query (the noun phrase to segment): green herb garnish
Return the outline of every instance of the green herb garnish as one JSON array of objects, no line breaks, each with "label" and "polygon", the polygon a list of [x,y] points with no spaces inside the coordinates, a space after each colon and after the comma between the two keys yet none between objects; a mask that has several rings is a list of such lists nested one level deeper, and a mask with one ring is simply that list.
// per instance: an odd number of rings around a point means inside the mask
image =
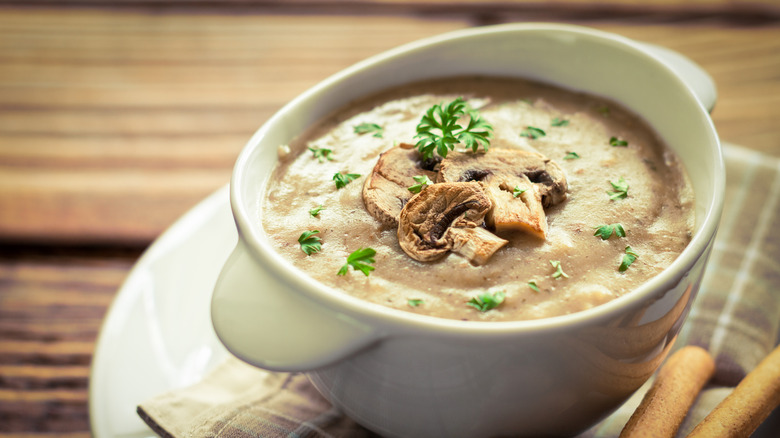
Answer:
[{"label": "green herb garnish", "polygon": [[629,245],[625,249],[625,254],[619,267],[619,271],[622,272],[626,271],[628,268],[639,256],[636,252],[635,253]]},{"label": "green herb garnish", "polygon": [[369,276],[369,273],[376,268],[367,264],[369,263],[373,264],[375,261],[374,257],[377,252],[371,248],[360,248],[348,255],[346,264],[341,267],[337,274],[342,276],[347,274],[350,265],[353,269],[361,271],[365,276]]},{"label": "green herb garnish", "polygon": [[610,109],[608,106],[604,105],[597,108],[597,111],[601,113],[603,116],[608,117],[610,116]]},{"label": "green herb garnish", "polygon": [[551,126],[556,127],[561,127],[566,126],[569,124],[569,120],[557,118],[557,117],[551,120]]},{"label": "green herb garnish", "polygon": [[408,190],[413,193],[419,193],[427,186],[433,184],[433,180],[432,182],[427,175],[418,175],[413,177],[414,181],[418,183],[409,187],[408,186]]},{"label": "green herb garnish", "polygon": [[309,214],[313,217],[317,217],[321,211],[325,209],[324,205],[321,204],[321,205],[309,210]]},{"label": "green herb garnish", "polygon": [[352,181],[360,177],[362,175],[358,174],[346,173],[348,174],[340,173],[335,173],[332,179],[335,183],[337,189],[340,189],[344,187]]},{"label": "green herb garnish", "polygon": [[331,161],[333,160],[332,153],[332,149],[323,148],[319,148],[307,147],[313,153],[313,157],[317,159],[321,163],[326,160]]},{"label": "green herb garnish", "polygon": [[539,128],[531,126],[527,126],[526,128],[521,131],[520,136],[530,138],[531,140],[546,136],[546,132]]},{"label": "green herb garnish", "polygon": [[373,137],[382,138],[383,136],[383,127],[377,124],[373,123],[361,123],[361,124],[354,126],[354,132],[358,134],[373,133]]},{"label": "green herb garnish", "polygon": [[522,189],[518,186],[515,186],[513,190],[513,197],[516,198],[518,197],[528,189]]},{"label": "green herb garnish", "polygon": [[626,198],[627,196],[627,192],[629,188],[628,184],[623,177],[620,177],[618,181],[614,182],[610,181],[610,183],[615,191],[607,191],[611,200]]},{"label": "green herb garnish", "polygon": [[420,299],[408,299],[408,301],[407,302],[410,307],[417,307],[423,304],[424,304],[424,300]]},{"label": "green herb garnish", "polygon": [[567,160],[572,160],[581,158],[579,154],[576,152],[567,152],[566,156],[562,159]]},{"label": "green herb garnish", "polygon": [[[456,143],[462,143],[475,153],[481,144],[486,152],[488,149],[493,127],[481,118],[476,110],[468,110],[466,103],[461,96],[450,103],[435,105],[428,109],[416,128],[417,134],[413,137],[420,140],[416,143],[416,147],[422,155],[424,159],[433,157],[434,150],[442,157],[446,157],[448,152],[454,149]],[[465,115],[469,116],[469,124],[464,128],[458,124],[459,119]]]},{"label": "green herb garnish", "polygon": [[535,281],[529,281],[528,284],[529,288],[538,293],[540,290]]},{"label": "green herb garnish", "polygon": [[611,146],[616,147],[626,147],[628,146],[628,142],[624,140],[621,140],[614,136],[610,138],[609,143]]},{"label": "green herb garnish", "polygon": [[321,239],[317,236],[313,235],[319,233],[319,230],[304,231],[298,239],[301,249],[306,255],[310,255],[321,250]]},{"label": "green herb garnish", "polygon": [[562,270],[562,266],[560,261],[550,261],[550,265],[557,270],[552,274],[553,279],[557,279],[561,277],[569,278],[569,276]]},{"label": "green herb garnish", "polygon": [[505,293],[502,291],[498,291],[493,293],[487,292],[481,294],[473,298],[466,304],[475,308],[481,312],[485,312],[492,309],[497,307],[504,301],[505,297]]},{"label": "green herb garnish", "polygon": [[613,224],[603,225],[596,227],[596,229],[594,236],[599,236],[603,240],[607,240],[611,237],[613,233],[619,237],[625,237],[626,235],[625,231],[622,225],[618,223]]}]

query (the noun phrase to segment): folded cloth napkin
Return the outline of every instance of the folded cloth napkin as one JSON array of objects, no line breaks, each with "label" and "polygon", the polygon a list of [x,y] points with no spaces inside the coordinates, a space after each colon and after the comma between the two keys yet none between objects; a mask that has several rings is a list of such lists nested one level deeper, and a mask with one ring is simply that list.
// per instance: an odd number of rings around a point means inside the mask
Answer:
[{"label": "folded cloth napkin", "polygon": [[[780,325],[780,192],[780,160],[735,146],[727,146],[725,150],[727,173],[726,205],[710,262],[697,299],[675,345],[679,348],[684,345],[698,345],[708,350],[716,360],[716,372],[711,384],[702,392],[679,431],[678,436],[685,436],[700,421],[777,345]],[[155,432],[164,437],[344,437],[355,438],[376,436],[336,410],[316,391],[303,374],[276,373],[255,368],[231,357],[202,381],[193,386],[164,393],[139,405],[138,413]],[[581,435],[581,438],[617,437],[649,386],[649,381],[614,414]]]}]

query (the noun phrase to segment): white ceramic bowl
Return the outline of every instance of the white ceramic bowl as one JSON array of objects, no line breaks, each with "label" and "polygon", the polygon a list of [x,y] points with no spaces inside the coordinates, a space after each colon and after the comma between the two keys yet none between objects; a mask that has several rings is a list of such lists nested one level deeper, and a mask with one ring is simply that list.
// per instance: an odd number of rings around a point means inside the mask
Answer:
[{"label": "white ceramic bowl", "polygon": [[[241,239],[223,269],[212,300],[212,319],[218,336],[230,351],[247,362],[272,370],[304,371],[322,394],[357,421],[382,435],[405,437],[465,437],[507,435],[566,435],[582,431],[615,409],[652,374],[668,352],[696,294],[713,241],[722,207],[725,176],[719,142],[707,110],[714,102],[715,92],[709,77],[680,55],[588,28],[549,24],[519,24],[470,29],[416,42],[366,60],[323,81],[288,104],[257,131],[238,158],[231,183],[231,203]],[[597,307],[574,314],[533,321],[501,322],[474,322],[437,319],[370,304],[316,282],[273,251],[261,225],[261,205],[265,184],[276,162],[276,150],[325,115],[356,98],[396,85],[427,78],[467,74],[520,76],[618,100],[645,118],[678,154],[688,170],[696,194],[696,231],[689,245],[668,269],[627,295]]]}]

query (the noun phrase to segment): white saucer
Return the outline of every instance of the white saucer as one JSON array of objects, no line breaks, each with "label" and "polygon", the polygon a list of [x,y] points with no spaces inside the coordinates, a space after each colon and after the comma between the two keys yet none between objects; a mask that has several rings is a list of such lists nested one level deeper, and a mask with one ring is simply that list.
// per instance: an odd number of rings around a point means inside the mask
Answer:
[{"label": "white saucer", "polygon": [[[127,438],[156,436],[136,414],[136,405],[158,394],[197,382],[229,354],[216,337],[210,319],[210,303],[213,287],[221,268],[237,241],[237,234],[229,204],[229,191],[226,185],[205,199],[171,226],[146,252],[130,272],[107,314],[97,343],[91,371],[89,394],[89,409],[93,436],[100,438]],[[761,162],[762,154],[738,146],[723,144],[726,161],[753,166]]]},{"label": "white saucer", "polygon": [[97,342],[92,364],[89,388],[89,410],[92,432],[95,437],[156,437],[136,413],[136,406],[143,401],[168,390],[194,384],[229,354],[217,338],[210,321],[210,301],[213,287],[223,264],[237,242],[237,233],[229,205],[229,189],[225,186],[204,200],[174,223],[140,258],[119,290],[106,316]]}]

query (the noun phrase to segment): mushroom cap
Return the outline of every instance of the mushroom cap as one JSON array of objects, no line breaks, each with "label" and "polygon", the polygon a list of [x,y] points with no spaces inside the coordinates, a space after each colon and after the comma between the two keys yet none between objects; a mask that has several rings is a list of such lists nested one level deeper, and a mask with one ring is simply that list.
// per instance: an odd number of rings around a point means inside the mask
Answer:
[{"label": "mushroom cap", "polygon": [[449,236],[447,232],[451,227],[462,228],[474,228],[482,225],[485,216],[492,205],[480,183],[474,182],[437,183],[427,187],[410,199],[399,214],[398,237],[401,248],[411,257],[419,261],[433,261],[442,257],[453,248],[453,236]]},{"label": "mushroom cap", "polygon": [[452,152],[441,162],[437,179],[441,182],[483,181],[490,176],[499,174],[512,175],[519,177],[524,176],[532,183],[536,185],[542,200],[543,207],[549,207],[560,203],[566,200],[568,187],[565,173],[558,163],[539,153],[518,149],[494,148],[485,153]]},{"label": "mushroom cap", "polygon": [[[487,224],[497,230],[516,229],[526,231],[542,239],[546,238],[548,229],[544,208],[565,201],[568,187],[564,171],[558,164],[543,155],[536,152],[514,149],[492,149],[485,153],[453,153],[441,162],[437,181],[478,181],[482,184],[493,205],[486,219]],[[515,194],[515,189],[520,189],[523,193]]]},{"label": "mushroom cap", "polygon": [[435,182],[437,173],[432,170],[434,163],[423,161],[418,151],[411,145],[403,143],[382,153],[370,175],[366,178],[363,188],[362,195],[367,211],[376,219],[387,226],[394,227],[398,225],[398,217],[403,207],[414,194],[407,189],[415,183],[413,176],[425,175]]}]

